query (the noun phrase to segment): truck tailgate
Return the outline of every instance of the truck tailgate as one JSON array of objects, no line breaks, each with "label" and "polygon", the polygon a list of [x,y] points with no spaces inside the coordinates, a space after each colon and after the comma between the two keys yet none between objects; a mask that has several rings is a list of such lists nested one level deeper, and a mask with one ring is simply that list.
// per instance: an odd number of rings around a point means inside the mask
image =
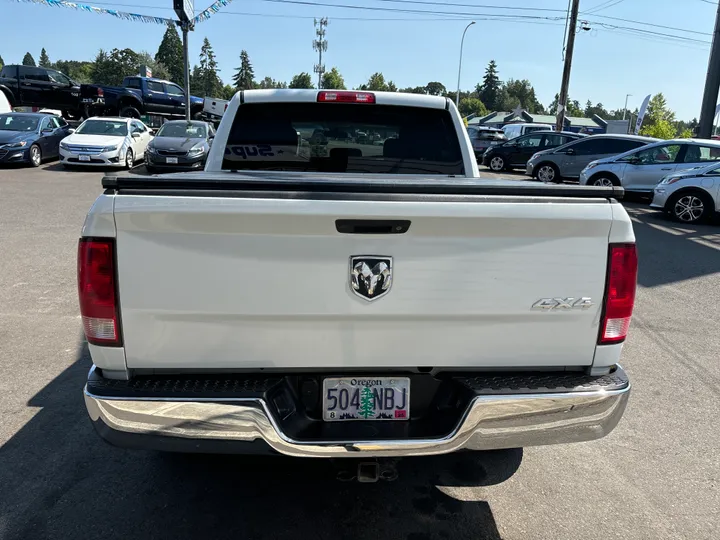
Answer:
[{"label": "truck tailgate", "polygon": [[[115,196],[119,295],[126,360],[129,368],[272,368],[509,367],[588,366],[593,362],[604,288],[612,205],[604,199],[543,200],[539,198],[488,197],[475,202],[366,200],[309,200],[290,198],[245,198],[226,196],[164,196],[121,194]],[[386,295],[370,303],[354,294],[349,281],[351,256],[392,256],[392,287]],[[336,219],[410,220],[409,230],[402,234],[346,234],[337,231]],[[539,299],[591,297],[593,305],[576,309],[531,309]]]}]

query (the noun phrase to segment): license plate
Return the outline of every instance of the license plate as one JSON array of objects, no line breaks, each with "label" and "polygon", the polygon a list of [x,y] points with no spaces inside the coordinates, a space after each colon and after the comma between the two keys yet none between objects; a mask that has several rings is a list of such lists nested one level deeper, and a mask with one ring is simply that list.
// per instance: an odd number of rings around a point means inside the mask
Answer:
[{"label": "license plate", "polygon": [[80,155],[79,157],[79,161],[88,162],[90,162],[91,159],[90,156],[86,155]]},{"label": "license plate", "polygon": [[171,164],[177,164],[178,162],[178,158],[176,157],[167,157],[166,159],[166,163]]},{"label": "license plate", "polygon": [[406,377],[347,377],[343,378],[326,378],[323,382],[323,417],[325,421],[366,420],[409,420],[410,386],[410,379]]}]

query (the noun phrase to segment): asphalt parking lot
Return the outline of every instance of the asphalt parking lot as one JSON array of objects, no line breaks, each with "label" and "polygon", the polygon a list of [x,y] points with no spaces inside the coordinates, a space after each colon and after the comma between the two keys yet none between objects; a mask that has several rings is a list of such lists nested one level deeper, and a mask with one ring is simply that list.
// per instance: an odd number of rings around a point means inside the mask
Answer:
[{"label": "asphalt parking lot", "polygon": [[336,482],[330,463],[317,461],[231,456],[188,456],[121,450],[106,445],[94,434],[83,405],[82,389],[91,361],[82,341],[75,286],[76,243],[86,212],[101,189],[99,171],[63,171],[56,162],[37,168],[0,169],[0,539],[168,539],[303,539],[560,539],[659,538],[718,539],[720,535],[720,226],[678,226],[641,203],[629,203],[640,254],[639,287],[635,318],[622,360],[635,386],[625,416],[616,430],[604,440],[580,444],[526,449],[516,475],[500,485],[487,485],[520,454],[468,456],[402,461],[397,482],[366,484]]}]

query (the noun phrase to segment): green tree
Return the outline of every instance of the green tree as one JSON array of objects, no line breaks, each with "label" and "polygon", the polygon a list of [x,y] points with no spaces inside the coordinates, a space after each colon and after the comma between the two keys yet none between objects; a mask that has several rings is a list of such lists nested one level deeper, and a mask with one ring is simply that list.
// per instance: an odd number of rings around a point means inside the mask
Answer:
[{"label": "green tree", "polygon": [[534,88],[527,79],[519,80],[510,79],[502,88],[500,94],[504,102],[502,107],[498,107],[503,110],[512,110],[519,105],[530,114],[544,114],[544,108],[537,98]]},{"label": "green tree", "polygon": [[27,66],[36,66],[36,63],[33,57],[30,52],[26,52],[25,56],[24,56],[22,61],[22,65]]},{"label": "green tree", "polygon": [[70,60],[68,61],[63,60],[59,60],[54,62],[51,67],[63,73],[76,82],[81,84],[86,83],[90,83],[93,81],[92,74],[94,67],[94,62]]},{"label": "green tree", "polygon": [[255,85],[260,89],[273,89],[286,88],[288,87],[287,83],[281,81],[277,81],[269,76],[267,76]]},{"label": "green tree", "polygon": [[46,51],[45,48],[42,48],[39,60],[39,66],[49,68],[51,67],[51,63]]},{"label": "green tree", "polygon": [[[566,116],[575,117],[583,117],[583,111],[578,100],[570,100],[568,95],[567,105]],[[550,105],[548,109],[548,113],[553,115],[557,115],[558,107],[559,96],[560,95],[556,94],[554,100]]]},{"label": "green tree", "polygon": [[495,61],[491,60],[486,69],[482,84],[476,86],[477,97],[485,104],[488,109],[496,111],[501,110],[504,104],[502,99],[501,84],[497,69],[497,65]]},{"label": "green tree", "polygon": [[427,87],[425,86],[418,86],[416,87],[407,87],[399,90],[399,91],[404,93],[421,94],[427,94]]},{"label": "green tree", "polygon": [[240,55],[241,65],[236,70],[236,72],[232,79],[235,84],[235,88],[239,90],[245,90],[254,88],[255,84],[254,79],[254,72],[246,50],[242,50]]},{"label": "green tree", "polygon": [[675,113],[668,108],[666,100],[662,93],[658,93],[651,98],[649,102],[646,114],[643,124],[649,126],[654,124],[662,120],[666,121],[669,123],[675,123]]},{"label": "green tree", "polygon": [[178,83],[184,83],[183,51],[182,44],[180,37],[174,24],[169,24],[166,30],[157,52],[155,56],[155,60],[165,66],[169,73],[169,80]]},{"label": "green tree", "polygon": [[462,116],[465,117],[474,114],[478,116],[485,116],[490,113],[485,106],[482,101],[476,98],[462,98],[459,103],[459,110]]},{"label": "green tree", "polygon": [[649,125],[643,125],[640,130],[641,135],[663,139],[671,139],[675,137],[676,131],[673,125],[667,120],[661,119]]},{"label": "green tree", "polygon": [[150,68],[153,77],[167,80],[171,79],[170,73],[166,66],[160,62],[155,60],[147,51],[141,51],[138,55],[138,66],[144,65]]},{"label": "green tree", "polygon": [[199,64],[200,86],[202,93],[197,95],[203,97],[218,97],[222,90],[223,86],[217,72],[217,63],[215,54],[209,41],[205,36],[199,58],[200,66]]},{"label": "green tree", "polygon": [[98,84],[113,85],[120,85],[125,77],[134,75],[138,72],[139,60],[139,54],[128,48],[121,50],[115,48],[108,53],[101,49],[96,57],[92,75],[93,82]]},{"label": "green tree", "polygon": [[4,61],[1,55],[0,57],[0,68],[1,70],[4,65]]},{"label": "green tree", "polygon": [[314,88],[311,77],[308,72],[303,72],[294,76],[289,84],[289,88],[296,89],[310,89]]},{"label": "green tree", "polygon": [[190,91],[191,95],[200,96],[203,92],[203,80],[202,73],[198,65],[194,65],[191,71],[190,76]]},{"label": "green tree", "polygon": [[221,92],[220,98],[223,99],[228,100],[232,99],[237,91],[232,85],[224,85]]},{"label": "green tree", "polygon": [[693,138],[693,132],[690,128],[686,128],[679,132],[678,136],[676,137],[684,139]]},{"label": "green tree", "polygon": [[434,81],[435,82],[429,82],[425,87],[428,94],[436,96],[442,96],[447,93],[447,89],[442,83]]},{"label": "green tree", "polygon": [[598,103],[593,106],[591,100],[588,100],[584,109],[583,113],[586,118],[592,118],[594,114],[601,118],[606,119],[610,117],[610,113],[605,109],[602,103]]},{"label": "green tree", "polygon": [[327,89],[345,90],[346,88],[345,83],[343,78],[336,67],[334,67],[329,71],[324,73],[322,77],[322,88]]},{"label": "green tree", "polygon": [[396,92],[397,88],[395,84],[391,81],[386,82],[383,73],[377,72],[371,76],[366,84],[362,85],[357,89],[367,91],[385,91]]},{"label": "green tree", "polygon": [[358,415],[366,419],[373,417],[375,414],[373,393],[370,387],[364,386],[361,392],[360,402],[360,406],[358,410]]}]

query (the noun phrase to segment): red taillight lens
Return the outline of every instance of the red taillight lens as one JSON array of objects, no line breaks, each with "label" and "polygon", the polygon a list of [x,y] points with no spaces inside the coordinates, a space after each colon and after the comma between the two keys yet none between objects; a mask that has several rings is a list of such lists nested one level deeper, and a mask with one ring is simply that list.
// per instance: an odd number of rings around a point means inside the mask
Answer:
[{"label": "red taillight lens", "polygon": [[99,97],[103,97],[104,95],[104,90],[101,88],[97,88],[97,96]]},{"label": "red taillight lens", "polygon": [[618,343],[624,341],[628,333],[635,299],[638,264],[637,252],[635,244],[615,244],[610,246],[608,267],[606,296],[599,344],[606,344]]},{"label": "red taillight lens", "polygon": [[317,102],[330,102],[353,103],[362,103],[373,104],[376,102],[374,93],[363,92],[343,91],[333,92],[335,91],[322,91],[318,93]]},{"label": "red taillight lens", "polygon": [[121,342],[117,304],[115,272],[115,243],[113,239],[88,239],[84,238],[79,240],[78,251],[78,282],[80,309],[85,333],[89,343],[104,346],[120,346]]}]

